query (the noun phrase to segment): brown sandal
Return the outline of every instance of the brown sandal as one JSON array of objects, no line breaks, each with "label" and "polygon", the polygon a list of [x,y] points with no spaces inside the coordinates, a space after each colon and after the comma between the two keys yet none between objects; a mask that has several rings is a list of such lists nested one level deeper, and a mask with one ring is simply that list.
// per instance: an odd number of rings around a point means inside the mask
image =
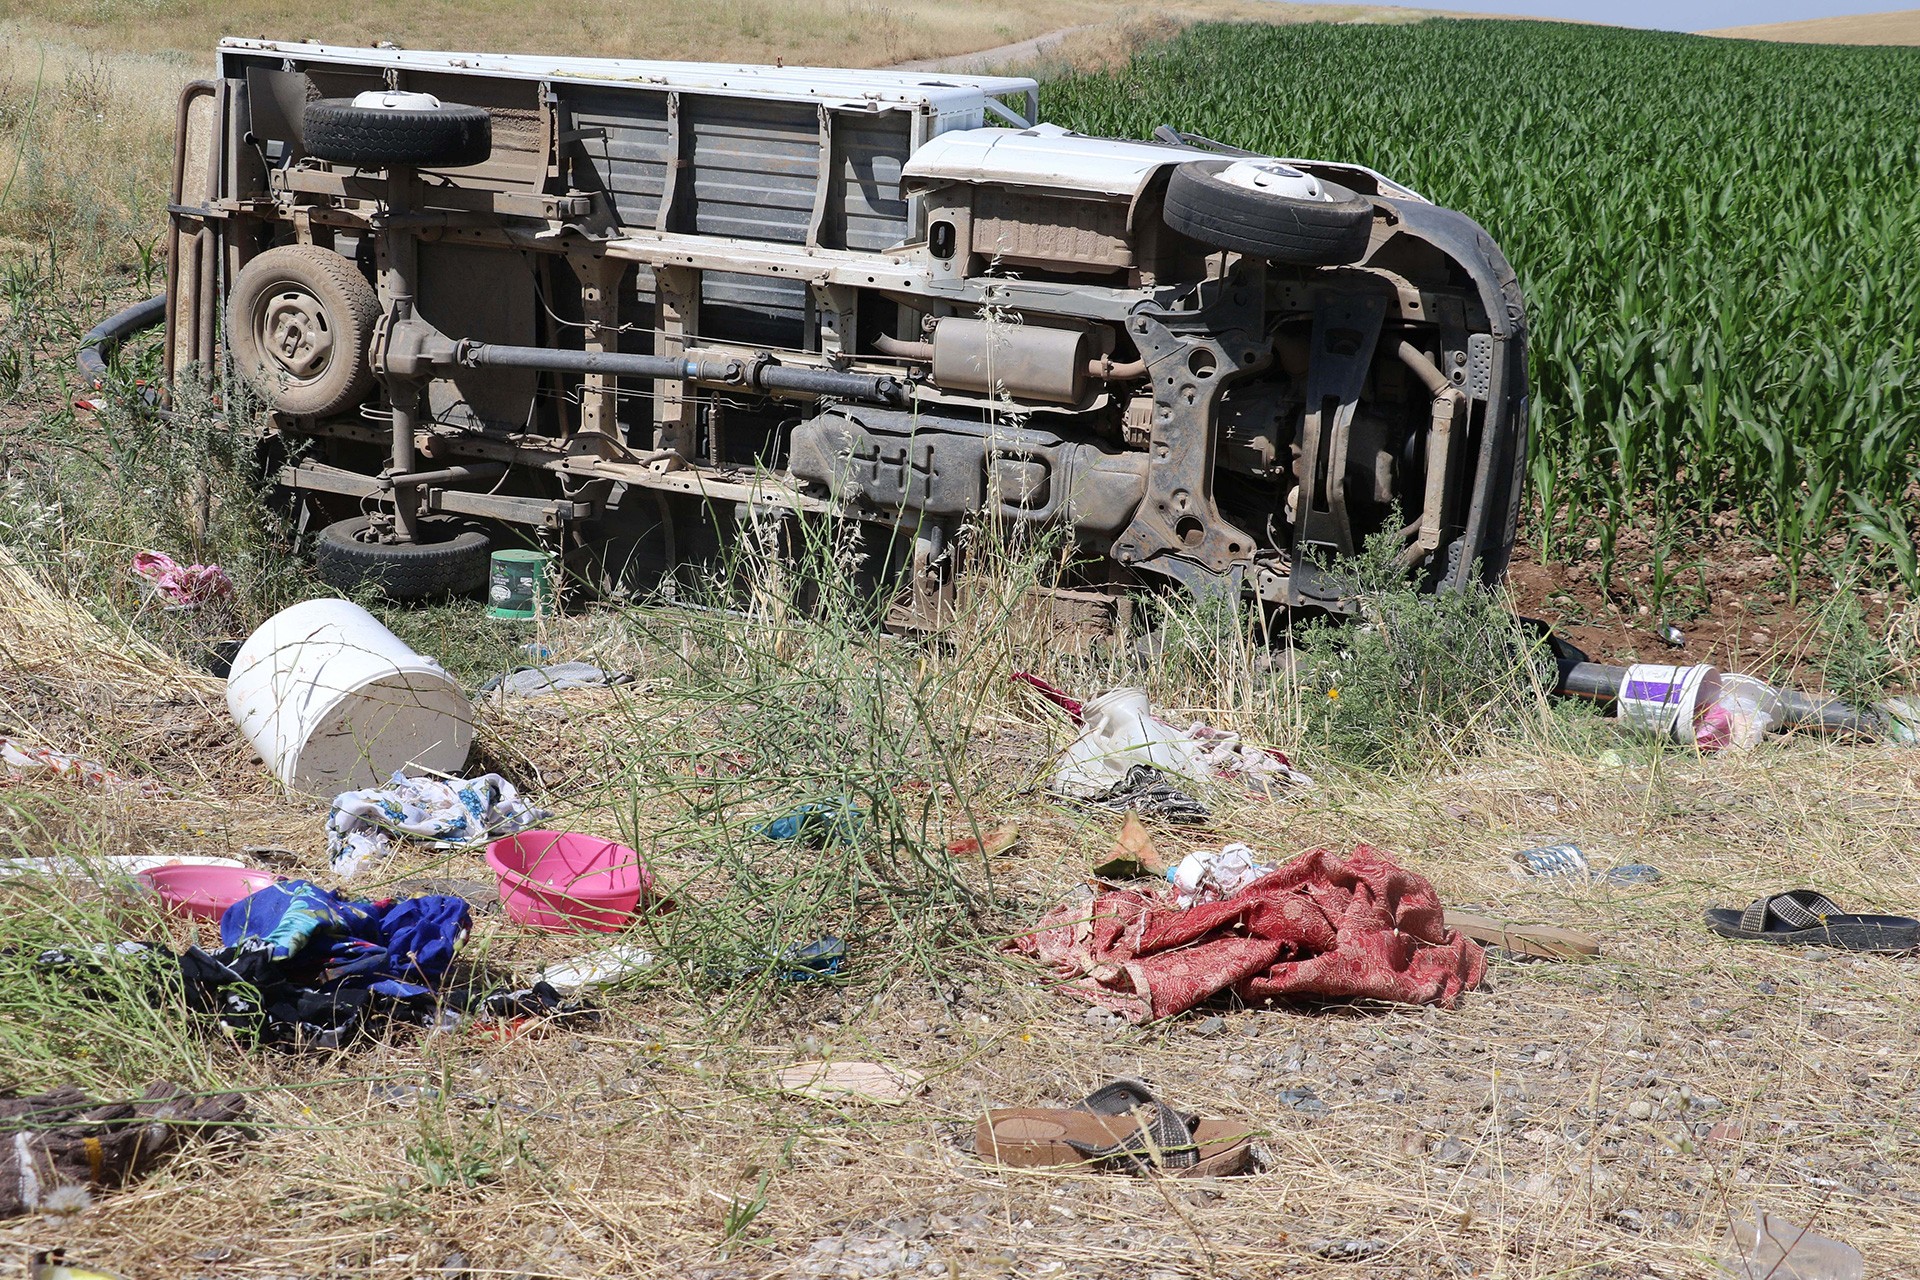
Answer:
[{"label": "brown sandal", "polygon": [[1503,948],[1513,954],[1548,959],[1573,959],[1597,956],[1600,952],[1600,941],[1585,933],[1555,926],[1510,924],[1493,918],[1449,909],[1445,913],[1445,926],[1483,945]]},{"label": "brown sandal", "polygon": [[1073,1108],[1008,1108],[989,1111],[977,1125],[976,1151],[982,1158],[1013,1167],[1085,1166],[1100,1172],[1161,1172],[1178,1177],[1211,1177],[1245,1172],[1252,1164],[1252,1128],[1243,1123],[1184,1115],[1163,1104],[1139,1081],[1121,1080],[1102,1087]]}]

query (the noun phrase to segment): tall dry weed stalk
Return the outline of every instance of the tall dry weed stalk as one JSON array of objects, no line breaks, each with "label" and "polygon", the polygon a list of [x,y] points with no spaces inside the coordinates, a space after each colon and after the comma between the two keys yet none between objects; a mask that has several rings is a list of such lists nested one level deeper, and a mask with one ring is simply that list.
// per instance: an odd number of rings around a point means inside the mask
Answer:
[{"label": "tall dry weed stalk", "polygon": [[0,182],[0,257],[8,239],[31,245],[56,244],[72,267],[94,274],[138,261],[138,242],[152,243],[162,226],[167,197],[173,109],[180,87],[196,73],[196,62],[178,55],[109,54],[26,37],[18,26],[0,23]]}]

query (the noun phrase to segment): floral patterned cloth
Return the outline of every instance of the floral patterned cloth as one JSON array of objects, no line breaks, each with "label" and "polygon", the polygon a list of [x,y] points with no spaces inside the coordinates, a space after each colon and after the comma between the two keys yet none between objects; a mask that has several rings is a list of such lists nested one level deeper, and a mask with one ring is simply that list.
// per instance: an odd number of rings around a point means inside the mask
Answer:
[{"label": "floral patterned cloth", "polygon": [[409,777],[398,771],[386,786],[342,793],[334,798],[328,820],[328,846],[333,869],[343,877],[352,877],[372,856],[391,854],[390,836],[394,834],[430,841],[469,843],[526,829],[549,814],[519,798],[512,784],[494,773],[470,780]]}]

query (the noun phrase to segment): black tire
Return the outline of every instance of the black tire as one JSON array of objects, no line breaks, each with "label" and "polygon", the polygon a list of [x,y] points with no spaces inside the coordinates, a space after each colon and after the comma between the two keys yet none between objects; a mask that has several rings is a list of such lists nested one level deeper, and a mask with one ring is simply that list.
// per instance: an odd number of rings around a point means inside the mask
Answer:
[{"label": "black tire", "polygon": [[318,535],[315,552],[316,569],[323,582],[347,592],[371,585],[393,600],[406,600],[478,592],[488,581],[490,544],[486,534],[461,522],[438,516],[419,521],[420,541],[409,544],[385,544],[368,540],[371,526],[364,516],[329,524]]},{"label": "black tire", "polygon": [[1349,189],[1321,179],[1320,185],[1333,201],[1315,201],[1250,189],[1223,181],[1219,176],[1234,161],[1188,161],[1172,170],[1165,198],[1164,219],[1170,227],[1203,245],[1300,265],[1339,265],[1359,261],[1368,249],[1374,212],[1373,204]]},{"label": "black tire", "polygon": [[325,416],[353,407],[365,398],[374,380],[368,356],[380,309],[376,291],[351,260],[315,245],[288,245],[267,250],[250,260],[237,276],[228,304],[226,338],[238,373],[276,408],[295,415]]},{"label": "black tire", "polygon": [[351,99],[323,99],[308,103],[304,112],[304,146],[308,153],[323,160],[365,169],[378,169],[398,165],[432,168],[459,168],[483,163],[491,154],[490,114],[481,107],[453,104],[425,109],[391,109],[356,107]]}]

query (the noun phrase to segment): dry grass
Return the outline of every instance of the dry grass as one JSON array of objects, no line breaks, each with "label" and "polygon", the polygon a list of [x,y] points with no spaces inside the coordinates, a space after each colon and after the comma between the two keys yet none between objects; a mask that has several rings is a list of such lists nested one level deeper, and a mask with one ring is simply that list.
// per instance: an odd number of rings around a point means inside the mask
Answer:
[{"label": "dry grass", "polygon": [[1864,45],[1920,45],[1920,8],[1889,13],[1841,16],[1804,21],[1725,28],[1701,33],[1731,38],[1802,43]]},{"label": "dry grass", "polygon": [[[1284,809],[1226,799],[1212,833],[1162,832],[1173,850],[1239,837],[1276,856],[1370,840],[1432,878],[1445,901],[1585,928],[1605,938],[1604,958],[1581,965],[1494,964],[1491,985],[1455,1010],[1222,1011],[1224,1029],[1205,1036],[1198,1015],[1143,1030],[1093,1020],[985,946],[945,951],[930,974],[900,960],[911,948],[855,951],[846,985],[776,989],[749,1019],[671,969],[610,996],[599,1026],[500,1041],[480,1033],[400,1036],[358,1052],[297,1058],[205,1047],[208,1074],[255,1090],[263,1134],[238,1161],[193,1156],[72,1220],[25,1219],[0,1228],[7,1244],[56,1245],[136,1276],[461,1273],[541,1276],[1072,1275],[1708,1276],[1728,1218],[1757,1204],[1860,1247],[1874,1275],[1920,1272],[1920,1177],[1911,1118],[1916,961],[1738,947],[1705,932],[1699,908],[1806,883],[1867,909],[1920,905],[1920,757],[1888,750],[1790,742],[1735,761],[1651,755],[1623,743],[1624,765],[1605,765],[1533,744],[1403,780],[1330,777],[1316,796]],[[668,883],[706,885],[706,853],[660,837],[684,824],[685,795],[653,790],[612,804],[607,782],[722,726],[682,696],[670,665],[677,615],[599,614],[561,624],[549,643],[660,674],[634,689],[482,713],[486,747],[578,828],[637,838]],[[995,1169],[966,1150],[982,1107],[1071,1100],[1112,1076],[1137,1076],[1206,1112],[1254,1117],[1265,1132],[1258,1175],[1191,1185]],[[1048,714],[996,682],[978,701],[961,806],[1021,824],[1024,842],[992,869],[1002,902],[978,923],[989,938],[1031,919],[1074,885],[1111,824],[1047,805],[1026,786],[1065,730]],[[217,778],[179,758],[155,766],[184,796],[157,801],[62,795],[72,839],[119,851],[191,848],[221,854],[272,843],[293,850],[284,870],[322,872],[320,810],[273,796],[224,723],[208,721],[205,749],[226,765]],[[771,1094],[771,1069],[818,1055],[887,1061],[927,1072],[931,1092],[897,1109],[844,1112]],[[1599,863],[1653,861],[1669,876],[1653,889],[1556,891],[1511,880],[1504,855],[1540,839],[1577,839]],[[9,688],[70,673],[71,651],[34,639],[62,606],[40,594],[6,620]],[[468,952],[478,963],[521,975],[586,945],[482,916]],[[188,679],[177,667],[131,646],[98,664],[101,681],[126,693]],[[476,854],[406,854],[392,880],[488,878]],[[1360,1270],[1316,1253],[1349,1238],[1379,1245]],[[490,1172],[471,1186],[429,1184],[433,1164]],[[7,702],[4,730],[46,730]],[[1284,1090],[1312,1090],[1324,1111],[1283,1102]],[[15,807],[46,798],[25,786],[9,793]],[[79,626],[92,654],[110,633]],[[399,1086],[447,1090],[438,1105]],[[703,887],[682,908],[697,923]],[[16,890],[8,910],[38,909]]]},{"label": "dry grass", "polygon": [[0,632],[0,722],[12,726],[1,733],[26,731],[32,738],[136,774],[167,772],[173,788],[200,791],[217,786],[224,793],[251,772],[251,753],[226,721],[224,683],[182,662],[121,620],[106,621],[78,602],[52,592],[22,566],[13,554],[0,546],[0,590],[8,602]]},{"label": "dry grass", "polygon": [[1217,4],[1183,0],[1163,6],[1096,0],[1050,0],[1034,5],[1005,0],[721,0],[717,3],[660,0],[642,5],[604,6],[487,0],[318,7],[281,0],[236,0],[222,5],[160,5],[124,0],[0,0],[0,20],[14,21],[25,34],[113,54],[132,49],[183,51],[205,56],[222,35],[253,35],[357,44],[387,39],[408,47],[751,62],[785,61],[788,65],[881,66],[912,59],[947,56],[1012,43],[1070,27],[1120,26],[1149,17],[1262,21],[1346,21],[1408,11],[1373,5],[1329,6],[1230,0]]},{"label": "dry grass", "polygon": [[43,29],[0,20],[0,264],[53,254],[61,268],[78,267],[83,276],[114,268],[127,272],[154,261],[168,196],[174,105],[183,84],[203,73],[207,54],[102,52],[62,39],[42,38]]}]

